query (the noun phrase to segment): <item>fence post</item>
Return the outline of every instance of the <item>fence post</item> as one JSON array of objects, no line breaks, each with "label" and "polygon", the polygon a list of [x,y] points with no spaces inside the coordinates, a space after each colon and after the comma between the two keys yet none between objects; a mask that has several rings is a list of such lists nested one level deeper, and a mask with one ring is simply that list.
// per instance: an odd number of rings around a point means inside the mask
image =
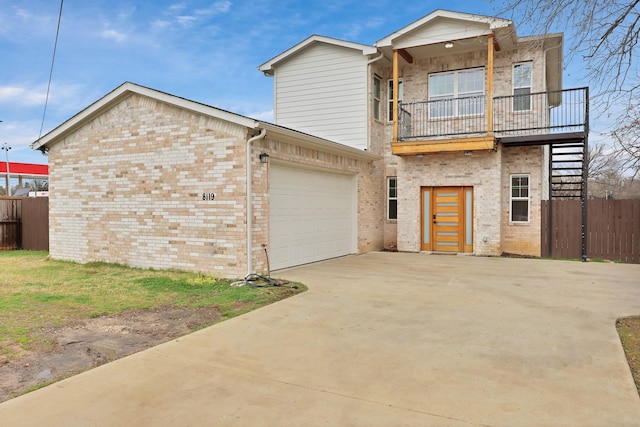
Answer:
[{"label": "fence post", "polygon": [[589,156],[588,145],[589,123],[589,89],[587,86],[585,93],[585,113],[584,146],[583,150],[582,193],[581,199],[582,203],[582,257],[583,262],[587,262],[587,214],[588,192],[588,172]]}]

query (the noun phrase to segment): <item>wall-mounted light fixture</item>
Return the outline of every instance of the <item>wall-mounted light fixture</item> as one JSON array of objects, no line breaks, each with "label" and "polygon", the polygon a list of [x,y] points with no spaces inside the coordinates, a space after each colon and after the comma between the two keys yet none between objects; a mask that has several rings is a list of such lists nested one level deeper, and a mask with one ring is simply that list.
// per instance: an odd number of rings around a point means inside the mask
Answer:
[{"label": "wall-mounted light fixture", "polygon": [[264,164],[268,163],[269,159],[269,155],[267,153],[263,152],[259,155],[260,162]]},{"label": "wall-mounted light fixture", "polygon": [[472,156],[473,152],[472,154],[472,151],[464,151],[464,155],[467,156]]},{"label": "wall-mounted light fixture", "polygon": [[447,49],[449,49],[453,48],[454,44],[453,42],[449,41],[447,42],[445,42],[444,47]]},{"label": "wall-mounted light fixture", "polygon": [[424,156],[424,154],[416,154],[416,157],[419,158],[423,158]]}]

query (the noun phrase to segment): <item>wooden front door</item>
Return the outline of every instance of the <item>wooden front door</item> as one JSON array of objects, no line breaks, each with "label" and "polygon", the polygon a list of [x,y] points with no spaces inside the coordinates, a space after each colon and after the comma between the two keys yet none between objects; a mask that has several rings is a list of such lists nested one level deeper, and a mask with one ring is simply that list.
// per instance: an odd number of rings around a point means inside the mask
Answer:
[{"label": "wooden front door", "polygon": [[422,192],[422,239],[421,250],[447,252],[472,252],[473,248],[472,235],[472,187],[423,187]]}]

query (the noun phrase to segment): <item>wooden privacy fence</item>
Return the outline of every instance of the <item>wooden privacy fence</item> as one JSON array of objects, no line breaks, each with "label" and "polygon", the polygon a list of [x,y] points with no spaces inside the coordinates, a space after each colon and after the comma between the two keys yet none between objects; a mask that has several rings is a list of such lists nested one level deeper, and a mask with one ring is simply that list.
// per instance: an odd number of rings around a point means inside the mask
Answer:
[{"label": "wooden privacy fence", "polygon": [[48,197],[32,198],[0,197],[0,250],[22,249],[31,250],[49,250],[49,245]]},{"label": "wooden privacy fence", "polygon": [[[629,263],[640,263],[640,200],[587,200],[587,219],[586,252],[589,258],[604,259]],[[581,202],[577,200],[553,200],[551,209],[549,209],[550,201],[542,201],[542,225],[541,229],[542,249],[542,256],[556,258],[580,258],[582,254],[581,238]]]},{"label": "wooden privacy fence", "polygon": [[0,198],[0,250],[18,249],[21,238],[20,234],[21,230],[21,208],[22,206],[21,199],[13,198]]}]

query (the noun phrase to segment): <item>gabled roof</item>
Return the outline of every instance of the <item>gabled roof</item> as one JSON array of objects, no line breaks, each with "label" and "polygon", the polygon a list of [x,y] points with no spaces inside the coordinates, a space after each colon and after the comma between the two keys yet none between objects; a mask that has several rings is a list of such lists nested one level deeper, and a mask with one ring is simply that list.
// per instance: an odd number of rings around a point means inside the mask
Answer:
[{"label": "gabled roof", "polygon": [[505,38],[506,43],[510,38],[512,42],[516,39],[515,31],[512,21],[500,18],[443,10],[437,10],[390,34],[376,42],[375,46],[379,48],[391,48],[400,49],[415,46],[444,42],[461,39],[466,39],[494,33],[498,33]]},{"label": "gabled roof", "polygon": [[83,126],[87,123],[134,94],[145,96],[187,110],[240,125],[250,130],[266,129],[267,137],[291,143],[298,146],[310,148],[347,156],[348,157],[369,160],[379,159],[379,156],[351,147],[291,129],[265,122],[260,121],[221,109],[129,82],[125,82],[39,139],[32,143],[32,149],[44,150]]},{"label": "gabled roof", "polygon": [[41,149],[81,127],[87,122],[100,115],[125,99],[134,94],[138,94],[152,98],[190,110],[229,121],[249,127],[254,127],[257,122],[253,119],[203,104],[192,101],[163,92],[129,82],[124,83],[66,121],[31,144],[32,149]]},{"label": "gabled roof", "polygon": [[313,35],[294,46],[259,66],[258,69],[268,75],[272,75],[274,71],[274,67],[279,64],[315,44],[322,43],[360,51],[362,55],[372,55],[377,53],[377,49],[372,46],[337,39],[319,35]]}]

